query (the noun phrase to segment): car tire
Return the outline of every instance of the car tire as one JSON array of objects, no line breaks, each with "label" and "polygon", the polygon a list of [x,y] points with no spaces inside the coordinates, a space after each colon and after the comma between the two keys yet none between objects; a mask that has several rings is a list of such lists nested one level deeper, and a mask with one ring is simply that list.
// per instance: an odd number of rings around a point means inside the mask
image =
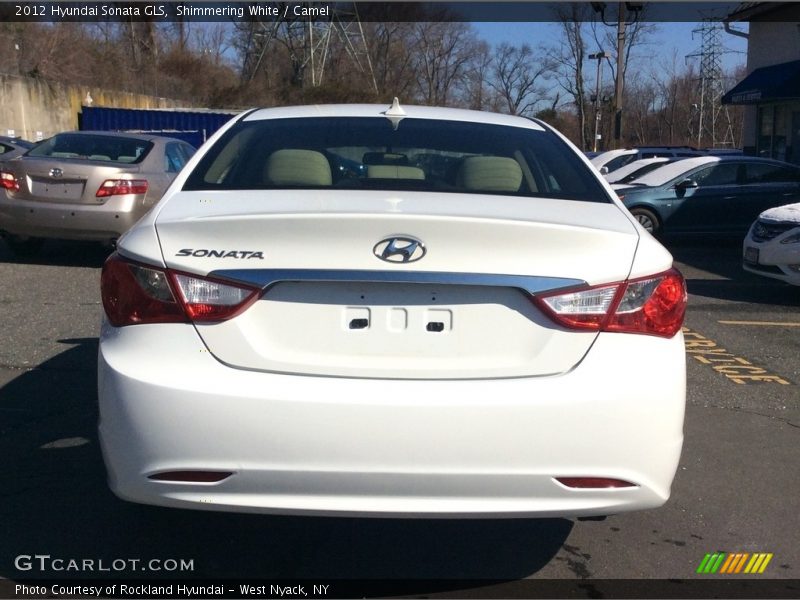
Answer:
[{"label": "car tire", "polygon": [[6,242],[13,251],[18,257],[26,257],[38,254],[43,246],[45,240],[43,238],[31,237],[23,237],[11,236],[6,238]]},{"label": "car tire", "polygon": [[637,208],[630,209],[633,216],[645,230],[654,235],[660,232],[661,224],[655,213],[645,208]]}]

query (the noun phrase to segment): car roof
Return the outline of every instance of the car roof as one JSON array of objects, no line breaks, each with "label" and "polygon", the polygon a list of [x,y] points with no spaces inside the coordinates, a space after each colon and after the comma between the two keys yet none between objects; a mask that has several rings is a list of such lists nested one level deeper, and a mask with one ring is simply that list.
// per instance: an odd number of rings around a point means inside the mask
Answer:
[{"label": "car roof", "polygon": [[82,130],[80,131],[71,131],[61,132],[55,135],[61,135],[65,134],[74,135],[87,135],[98,136],[115,137],[140,140],[144,141],[155,142],[160,140],[177,141],[183,141],[178,139],[165,136],[137,132],[113,131],[100,131]]},{"label": "car roof", "polygon": [[610,176],[614,182],[621,178],[626,177],[638,170],[646,166],[653,164],[665,163],[674,161],[674,157],[652,157],[654,158],[641,159],[633,161],[609,173],[604,175],[608,181]]},{"label": "car roof", "polygon": [[678,161],[668,163],[651,171],[640,178],[633,181],[633,183],[644,183],[645,181],[657,181],[661,183],[645,183],[645,185],[661,185],[686,172],[697,167],[722,161],[721,157],[711,156],[699,156],[686,158]]},{"label": "car roof", "polygon": [[[329,105],[315,105],[282,107],[257,109],[244,117],[242,121],[254,121],[270,119],[328,117],[378,117],[391,118],[384,114],[391,108],[385,104],[333,104]],[[509,126],[542,131],[546,130],[539,123],[523,117],[480,111],[462,109],[407,105],[401,105],[401,109],[405,114],[401,117],[450,121],[455,121]]]},{"label": "car roof", "polygon": [[619,156],[633,154],[635,154],[639,151],[635,149],[617,149],[615,150],[611,150],[600,153],[592,158],[590,162],[596,166],[601,166],[613,159]]}]

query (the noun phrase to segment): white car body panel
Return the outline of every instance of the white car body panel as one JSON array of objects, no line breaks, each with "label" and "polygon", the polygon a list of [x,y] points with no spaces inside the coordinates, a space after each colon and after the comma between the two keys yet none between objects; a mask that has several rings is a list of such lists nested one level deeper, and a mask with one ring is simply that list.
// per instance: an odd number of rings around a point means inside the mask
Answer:
[{"label": "white car body panel", "polygon": [[[556,377],[458,381],[400,381],[284,375],[230,369],[205,352],[191,325],[103,327],[99,387],[101,398],[113,398],[115,404],[101,403],[100,431],[112,488],[122,499],[177,507],[234,511],[326,515],[433,517],[461,517],[602,515],[663,505],[680,455],[685,393],[685,363],[681,333],[668,341],[640,335],[600,334],[593,352],[572,372]],[[146,474],[172,469],[231,469],[238,474],[218,484],[172,483],[147,480]],[[631,480],[641,485],[625,489],[571,490],[556,482],[553,476],[580,476],[589,473]],[[672,373],[653,386],[653,366]],[[599,392],[598,381],[614,382],[611,395]],[[148,446],[131,443],[147,430]]]},{"label": "white car body panel", "polygon": [[[428,517],[538,517],[603,515],[660,506],[667,500],[681,451],[685,395],[685,359],[681,332],[669,338],[638,334],[568,330],[545,316],[522,287],[567,292],[572,286],[601,285],[662,273],[671,267],[671,255],[637,224],[598,173],[594,175],[612,201],[592,202],[501,195],[340,189],[296,190],[182,191],[188,177],[207,151],[238,121],[234,119],[198,151],[155,208],[119,241],[119,255],[146,265],[233,282],[259,282],[261,298],[225,322],[102,325],[99,358],[100,436],[112,491],[127,500],[182,508],[287,514]],[[539,123],[506,115],[405,106],[406,117],[511,126],[564,137]],[[386,107],[359,105],[264,109],[241,116],[242,121],[330,116],[380,116]],[[383,239],[401,234],[423,240],[427,254],[419,262],[390,264],[377,258],[372,249]],[[221,471],[233,474],[215,483],[152,480],[149,476],[167,471]],[[602,477],[633,482],[628,488],[575,489],[558,482],[556,477]],[[371,326],[353,332],[347,322],[363,317]],[[445,323],[441,333],[424,330],[429,320]]]},{"label": "white car body panel", "polygon": [[[497,273],[578,278],[591,284],[618,281],[627,276],[639,236],[629,217],[613,204],[589,203],[576,212],[572,201],[471,195],[336,190],[321,192],[285,190],[274,192],[215,192],[213,202],[208,202],[208,192],[180,192],[161,211],[155,223],[168,267],[204,274],[239,267],[254,268],[385,269],[386,265],[372,254],[373,245],[390,235],[412,234],[427,244],[424,271]],[[213,248],[263,251],[264,259],[176,256],[181,249]],[[568,246],[571,251],[554,255],[550,250],[557,242]],[[392,265],[397,270],[420,269],[421,263]],[[476,245],[492,248],[492,252],[474,253]],[[588,251],[599,245],[603,246],[603,256]],[[316,250],[319,243],[324,244],[324,252]]]}]

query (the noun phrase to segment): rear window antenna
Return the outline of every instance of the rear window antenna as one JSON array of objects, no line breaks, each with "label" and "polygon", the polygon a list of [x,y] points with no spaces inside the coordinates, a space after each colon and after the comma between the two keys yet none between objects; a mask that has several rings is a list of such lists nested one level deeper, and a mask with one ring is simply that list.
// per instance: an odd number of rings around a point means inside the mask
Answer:
[{"label": "rear window antenna", "polygon": [[407,116],[405,112],[400,105],[398,97],[394,97],[391,107],[383,113],[392,124],[394,130],[397,130],[401,120]]}]

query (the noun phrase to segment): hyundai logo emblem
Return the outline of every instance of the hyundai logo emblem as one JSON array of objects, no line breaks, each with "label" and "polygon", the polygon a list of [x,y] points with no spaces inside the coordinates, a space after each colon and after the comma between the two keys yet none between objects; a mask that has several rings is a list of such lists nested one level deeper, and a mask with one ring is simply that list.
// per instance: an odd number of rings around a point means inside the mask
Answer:
[{"label": "hyundai logo emblem", "polygon": [[393,236],[380,241],[373,247],[373,252],[376,257],[386,262],[399,263],[409,263],[417,261],[424,257],[426,253],[426,249],[424,245],[420,240],[406,236]]},{"label": "hyundai logo emblem", "polygon": [[62,169],[55,167],[57,168],[53,168],[49,171],[49,175],[54,178],[58,178],[62,176],[64,174],[63,173]]}]

